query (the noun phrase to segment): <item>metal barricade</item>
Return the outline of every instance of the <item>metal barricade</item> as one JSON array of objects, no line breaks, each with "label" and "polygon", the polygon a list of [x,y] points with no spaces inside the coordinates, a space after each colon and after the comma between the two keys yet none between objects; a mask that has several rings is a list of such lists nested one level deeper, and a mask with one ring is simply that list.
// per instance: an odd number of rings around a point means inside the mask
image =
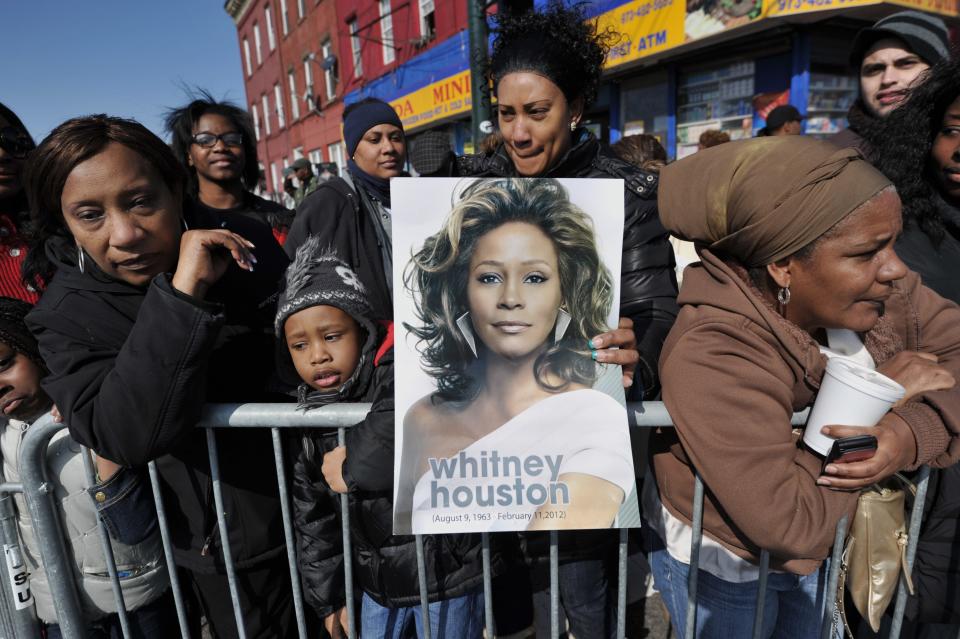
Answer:
[{"label": "metal barricade", "polygon": [[[240,638],[246,636],[238,595],[238,584],[223,510],[215,428],[271,428],[285,536],[299,638],[306,639],[303,593],[299,581],[291,508],[280,430],[284,428],[336,428],[342,445],[346,428],[361,421],[371,406],[367,404],[339,404],[305,412],[290,404],[219,404],[206,406],[199,426],[206,428],[209,458],[223,555]],[[36,421],[23,440],[20,462],[24,488],[64,638],[71,639],[84,637],[84,625],[76,585],[53,499],[53,489],[46,476],[44,459],[48,441],[63,426],[48,416]],[[176,572],[156,466],[151,461],[149,472],[155,499],[166,561],[183,638],[189,636],[185,605]],[[356,637],[356,622],[347,499],[344,495],[341,501],[342,536],[344,547],[344,573],[350,638]],[[627,531],[621,529],[618,546],[617,637],[626,636]],[[558,533],[550,532],[550,586],[551,636],[560,636],[559,567]],[[658,402],[630,405],[630,426],[639,428],[668,427],[673,425],[664,405]],[[488,637],[495,637],[489,535],[482,534],[484,614]],[[907,562],[912,570],[929,471],[925,468],[918,474],[918,492],[911,518]],[[415,535],[424,636],[429,639],[431,634],[423,538]],[[697,566],[701,542],[704,486],[698,475],[695,480],[691,567]],[[840,565],[839,557],[847,525],[845,517],[838,524],[826,592],[835,594]],[[686,638],[694,638],[696,627],[696,599],[698,570],[689,570]],[[760,585],[753,637],[762,637],[763,593],[769,570],[769,552],[761,553]],[[122,593],[106,532],[101,524],[101,533],[118,609],[123,610]],[[902,582],[895,605],[891,639],[898,639],[907,595]],[[823,620],[823,637],[831,637],[837,623],[833,598],[829,596]],[[806,412],[794,415],[793,424],[804,424]],[[0,497],[0,523],[5,525],[4,502]],[[87,457],[88,479],[93,480],[92,467]],[[128,627],[123,622],[123,637],[129,637]]]}]

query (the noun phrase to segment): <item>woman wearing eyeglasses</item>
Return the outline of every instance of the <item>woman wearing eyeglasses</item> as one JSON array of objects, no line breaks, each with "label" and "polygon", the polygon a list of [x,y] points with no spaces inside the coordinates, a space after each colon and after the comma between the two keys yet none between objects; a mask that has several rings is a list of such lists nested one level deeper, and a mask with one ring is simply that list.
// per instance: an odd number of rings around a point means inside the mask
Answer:
[{"label": "woman wearing eyeglasses", "polygon": [[0,296],[17,298],[33,304],[39,299],[36,291],[22,283],[20,273],[21,265],[26,255],[26,244],[21,234],[28,219],[28,206],[21,180],[21,176],[26,158],[35,145],[33,140],[20,120],[8,107],[0,103]]},{"label": "woman wearing eyeglasses", "polygon": [[187,193],[201,213],[227,221],[236,216],[244,216],[270,225],[277,240],[282,244],[292,221],[294,213],[280,204],[257,196],[251,192],[258,184],[259,172],[256,143],[250,118],[246,112],[230,103],[217,101],[204,91],[187,105],[169,110],[166,120],[166,127],[171,136],[171,145],[176,156],[188,171]]}]

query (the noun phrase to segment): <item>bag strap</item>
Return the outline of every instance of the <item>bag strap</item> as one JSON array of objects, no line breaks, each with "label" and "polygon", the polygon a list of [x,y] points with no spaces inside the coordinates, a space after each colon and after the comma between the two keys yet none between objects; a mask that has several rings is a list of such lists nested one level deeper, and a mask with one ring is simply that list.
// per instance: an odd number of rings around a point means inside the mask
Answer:
[{"label": "bag strap", "polygon": [[917,493],[917,488],[915,484],[903,474],[899,472],[893,474],[891,477],[897,479],[902,483],[904,488],[908,489],[913,497],[916,497]]},{"label": "bag strap", "polygon": [[849,626],[845,610],[845,586],[848,569],[848,559],[849,553],[853,540],[852,539],[847,544],[841,556],[841,564],[839,572],[838,583],[836,594],[835,606],[833,624],[835,627],[838,616],[842,622],[847,639],[855,639],[855,638]]}]

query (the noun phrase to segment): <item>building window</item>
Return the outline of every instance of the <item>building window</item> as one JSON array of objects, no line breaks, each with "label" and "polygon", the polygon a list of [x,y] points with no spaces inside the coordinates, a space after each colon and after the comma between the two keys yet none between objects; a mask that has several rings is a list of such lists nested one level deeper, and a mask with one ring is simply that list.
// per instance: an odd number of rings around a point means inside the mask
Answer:
[{"label": "building window", "polygon": [[282,32],[284,36],[288,35],[289,31],[289,18],[287,4],[287,0],[280,0],[281,8]]},{"label": "building window", "polygon": [[305,105],[307,110],[318,107],[314,93],[313,83],[312,62],[309,58],[305,58],[303,62],[306,87],[305,90],[304,99]]},{"label": "building window", "polygon": [[255,46],[256,60],[258,66],[262,65],[262,55],[261,36],[259,24],[255,22],[253,27]]},{"label": "building window", "polygon": [[395,53],[393,45],[393,27],[391,11],[390,0],[379,0],[380,21],[383,59],[384,64],[392,63],[395,59]]},{"label": "building window", "polygon": [[327,146],[327,154],[330,162],[334,162],[338,166],[339,172],[342,175],[345,169],[346,162],[345,159],[345,155],[342,143],[338,142]]},{"label": "building window", "polygon": [[256,141],[260,141],[260,122],[258,108],[256,104],[252,104],[251,109],[253,122]]},{"label": "building window", "polygon": [[277,113],[278,123],[278,128],[281,129],[285,127],[285,115],[281,85],[277,82],[274,86],[274,96]]},{"label": "building window", "polygon": [[295,71],[291,69],[288,73],[288,80],[291,99],[291,116],[292,120],[296,120],[300,118],[299,98],[296,87]]},{"label": "building window", "polygon": [[294,161],[295,161],[304,157],[303,148],[302,146],[298,147],[295,147],[293,150]]},{"label": "building window", "polygon": [[302,20],[306,15],[306,11],[305,0],[297,0],[298,16],[298,20]]},{"label": "building window", "polygon": [[261,99],[262,103],[265,135],[269,136],[271,133],[270,114],[269,99],[267,94],[263,94]]},{"label": "building window", "polygon": [[280,187],[280,183],[278,178],[278,174],[276,162],[271,162],[270,168],[271,168],[272,191],[273,191],[274,198],[278,198],[282,191]]},{"label": "building window", "polygon": [[322,149],[316,149],[308,152],[308,157],[310,161],[313,165],[318,165],[323,162],[322,153]]},{"label": "building window", "polygon": [[348,30],[350,34],[350,40],[354,73],[354,77],[358,79],[362,74],[361,45],[358,28],[358,23],[356,18],[348,22]]},{"label": "building window", "polygon": [[321,54],[324,66],[324,75],[326,94],[326,99],[331,100],[336,96],[336,84],[337,80],[336,75],[335,68],[333,64],[328,63],[332,56],[332,44],[330,40],[326,40],[321,46]]},{"label": "building window", "polygon": [[425,39],[429,39],[435,37],[435,9],[434,0],[419,0],[420,18],[420,30],[421,36]]},{"label": "building window", "polygon": [[248,39],[244,38],[243,42],[244,56],[246,68],[247,76],[251,76],[253,71],[252,67],[250,47]]},{"label": "building window", "polygon": [[267,34],[269,50],[272,52],[275,48],[276,44],[275,32],[273,27],[271,9],[270,4],[266,5],[264,10],[265,16],[265,22]]}]

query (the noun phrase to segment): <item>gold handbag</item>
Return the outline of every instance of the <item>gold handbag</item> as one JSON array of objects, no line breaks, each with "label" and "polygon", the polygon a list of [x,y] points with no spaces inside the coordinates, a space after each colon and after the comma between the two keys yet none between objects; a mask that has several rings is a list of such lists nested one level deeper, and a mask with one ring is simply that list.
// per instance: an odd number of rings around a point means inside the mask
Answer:
[{"label": "gold handbag", "polygon": [[[863,490],[860,495],[843,554],[838,593],[838,607],[847,622],[843,613],[843,592],[845,583],[855,607],[875,632],[879,631],[881,618],[897,590],[900,573],[903,572],[909,593],[913,594],[914,590],[911,575],[907,565],[906,554],[908,538],[906,519],[906,489],[899,487],[892,487],[879,483]],[[915,495],[915,486],[898,473],[896,477]]]}]

